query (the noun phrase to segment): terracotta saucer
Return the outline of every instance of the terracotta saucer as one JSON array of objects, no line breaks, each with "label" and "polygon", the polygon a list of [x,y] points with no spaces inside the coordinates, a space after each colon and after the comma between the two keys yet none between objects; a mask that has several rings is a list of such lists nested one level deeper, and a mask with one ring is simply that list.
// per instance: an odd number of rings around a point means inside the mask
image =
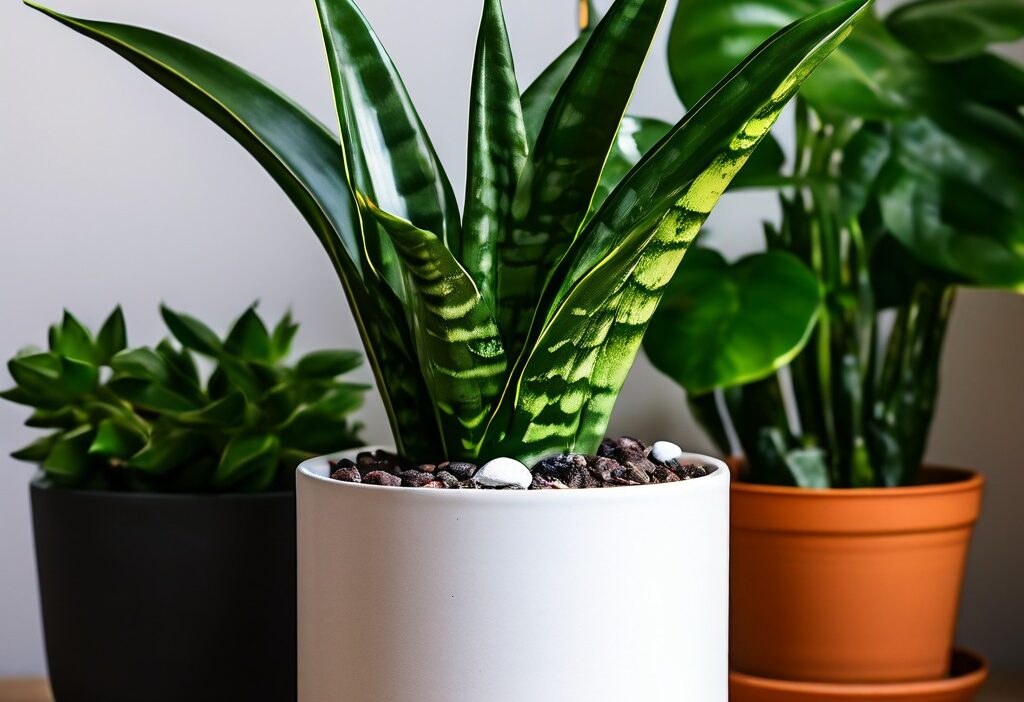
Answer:
[{"label": "terracotta saucer", "polygon": [[950,676],[940,680],[902,683],[866,684],[849,684],[802,682],[767,679],[734,672],[730,672],[730,702],[863,702],[868,699],[874,702],[973,702],[988,676],[987,661],[973,652],[957,649],[953,655]]}]

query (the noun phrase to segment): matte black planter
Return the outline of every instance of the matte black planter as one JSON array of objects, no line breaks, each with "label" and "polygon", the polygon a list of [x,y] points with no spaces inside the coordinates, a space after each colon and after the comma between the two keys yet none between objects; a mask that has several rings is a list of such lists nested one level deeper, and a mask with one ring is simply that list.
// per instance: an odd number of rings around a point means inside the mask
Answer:
[{"label": "matte black planter", "polygon": [[63,490],[37,480],[30,487],[49,674],[57,702],[289,702],[296,699],[296,636],[295,505],[293,493],[209,496],[144,494]]}]

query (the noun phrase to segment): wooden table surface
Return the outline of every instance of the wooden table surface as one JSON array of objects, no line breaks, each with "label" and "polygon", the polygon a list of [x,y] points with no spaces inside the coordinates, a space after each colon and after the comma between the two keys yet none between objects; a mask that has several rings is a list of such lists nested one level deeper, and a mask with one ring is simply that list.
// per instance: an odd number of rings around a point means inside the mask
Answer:
[{"label": "wooden table surface", "polygon": [[[38,679],[0,679],[0,702],[53,702],[46,681]],[[1000,676],[996,675],[989,683],[976,702],[1024,702],[1024,676],[1016,677]]]}]

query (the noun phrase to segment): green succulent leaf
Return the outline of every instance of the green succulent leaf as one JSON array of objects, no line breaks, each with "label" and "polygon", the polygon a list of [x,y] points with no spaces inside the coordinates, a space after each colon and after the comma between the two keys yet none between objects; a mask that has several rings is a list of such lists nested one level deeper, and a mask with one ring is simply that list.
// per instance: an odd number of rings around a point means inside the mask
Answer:
[{"label": "green succulent leaf", "polygon": [[499,455],[513,455],[528,459],[567,449],[589,452],[595,450],[605,431],[612,404],[625,379],[648,322],[676,268],[713,206],[803,81],[843,41],[868,4],[855,0],[816,14],[792,24],[769,39],[688,112],[684,119],[631,171],[578,238],[549,280],[540,305],[551,312],[535,321],[484,442]]},{"label": "green succulent leaf", "polygon": [[213,484],[220,488],[228,488],[255,476],[262,476],[276,469],[280,445],[279,439],[274,434],[242,434],[231,439],[226,446],[212,477]]},{"label": "green succulent leaf", "polygon": [[223,348],[229,354],[252,362],[269,363],[275,358],[270,333],[257,313],[255,304],[248,308],[232,326],[224,342]]},{"label": "green succulent leaf", "polygon": [[662,14],[666,0],[618,0],[593,31],[578,60],[555,96],[517,185],[512,210],[512,223],[505,238],[499,240],[498,316],[503,338],[511,353],[516,353],[529,326],[547,275],[574,240],[593,199],[606,162]]},{"label": "green succulent leaf", "polygon": [[126,327],[122,309],[119,304],[104,322],[97,336],[96,343],[96,353],[98,363],[105,365],[109,363],[112,358],[127,347],[127,338]]},{"label": "green succulent leaf", "polygon": [[88,454],[88,449],[92,442],[95,432],[91,426],[85,425],[60,436],[43,462],[41,467],[47,476],[61,482],[73,482],[82,478],[88,470],[89,465]]},{"label": "green succulent leaf", "polygon": [[[746,55],[777,30],[807,14],[829,6],[830,0],[680,0],[669,38],[669,67],[677,92],[687,106],[692,105]],[[834,55],[820,67],[801,89],[801,96],[823,113],[880,118],[906,113],[931,86],[926,69],[919,57],[896,40],[877,17],[867,16]]]},{"label": "green succulent leaf", "polygon": [[296,365],[296,371],[299,378],[314,379],[326,379],[333,378],[358,368],[362,362],[362,356],[358,351],[348,350],[322,350],[309,353],[299,359]]},{"label": "green succulent leaf", "polygon": [[[460,250],[459,215],[452,189],[438,157],[396,69],[363,14],[351,0],[316,0],[329,63],[350,181],[356,190],[369,196],[384,208],[438,235],[455,253]],[[375,262],[379,264],[388,251],[382,251]],[[373,247],[375,237],[369,237],[367,245]]]},{"label": "green succulent leaf", "polygon": [[760,380],[789,362],[805,345],[819,313],[822,294],[817,278],[798,258],[781,250],[751,255],[731,265],[716,251],[698,248],[689,252],[665,291],[662,301],[652,318],[644,342],[644,349],[654,366],[680,384],[691,395],[698,395],[715,389]]},{"label": "green succulent leaf", "polygon": [[471,98],[468,169],[462,246],[460,260],[469,275],[476,283],[485,302],[495,310],[498,254],[498,242],[506,239],[512,195],[526,160],[528,149],[514,65],[500,0],[486,0],[476,50]]},{"label": "green succulent leaf", "polygon": [[240,425],[246,418],[247,401],[244,395],[238,391],[234,391],[200,409],[180,413],[175,417],[175,421],[185,426],[218,428],[225,429]]},{"label": "green succulent leaf", "polygon": [[295,413],[280,431],[281,445],[315,454],[331,453],[355,446],[353,432],[346,422],[346,417],[362,405],[362,393],[351,389],[339,388],[331,391],[316,402],[302,408]]},{"label": "green succulent leaf", "polygon": [[136,427],[114,418],[108,418],[99,424],[96,434],[88,448],[88,454],[126,460],[130,458],[143,448],[147,442],[148,437]]},{"label": "green succulent leaf", "polygon": [[21,448],[11,453],[10,456],[16,460],[39,464],[43,463],[61,438],[62,434],[59,432],[44,436]]},{"label": "green succulent leaf", "polygon": [[294,322],[290,311],[288,311],[273,329],[271,338],[271,342],[274,353],[275,360],[282,360],[288,357],[291,352],[293,340],[298,329],[298,324]]},{"label": "green succulent leaf", "polygon": [[500,392],[507,368],[506,356],[493,314],[482,298],[473,281],[436,235],[418,228],[406,221],[382,211],[370,202],[366,205],[391,238],[400,257],[409,288],[416,291],[413,315],[416,320],[417,346],[422,369],[446,437],[461,437],[461,445],[447,445],[445,455],[449,457],[475,456],[485,423]]},{"label": "green succulent leaf", "polygon": [[195,401],[172,390],[158,382],[126,376],[113,378],[108,384],[109,389],[130,402],[146,410],[156,412],[186,412],[196,409],[200,406]]},{"label": "green succulent leaf", "polygon": [[97,360],[97,351],[95,343],[89,330],[77,319],[65,309],[58,337],[59,341],[56,351],[63,356],[85,363],[95,364]]},{"label": "green succulent leaf", "polygon": [[906,45],[931,61],[942,62],[962,59],[981,54],[990,45],[1003,42],[1012,42],[1024,37],[1024,4],[1019,0],[918,0],[896,8],[886,19],[887,28]]},{"label": "green succulent leaf", "polygon": [[168,379],[168,372],[164,360],[157,352],[145,347],[123,351],[114,356],[110,361],[110,366],[117,375],[162,383],[166,383]]},{"label": "green succulent leaf", "polygon": [[130,459],[129,465],[145,473],[156,475],[164,475],[201,457],[207,448],[204,438],[192,430],[179,428],[168,425],[157,426],[146,445]]},{"label": "green succulent leaf", "polygon": [[25,426],[36,428],[52,428],[68,430],[80,424],[80,417],[73,407],[69,406],[65,406],[54,410],[36,409],[32,414],[25,422]]},{"label": "green succulent leaf", "polygon": [[95,390],[99,381],[99,370],[91,364],[48,352],[19,355],[9,361],[8,370],[22,392],[14,394],[33,406],[52,409],[59,408],[68,402]]},{"label": "green succulent leaf", "polygon": [[219,337],[207,326],[197,319],[189,315],[176,312],[165,305],[161,305],[160,310],[162,318],[176,340],[185,347],[204,355],[214,357],[220,356],[223,350]]}]

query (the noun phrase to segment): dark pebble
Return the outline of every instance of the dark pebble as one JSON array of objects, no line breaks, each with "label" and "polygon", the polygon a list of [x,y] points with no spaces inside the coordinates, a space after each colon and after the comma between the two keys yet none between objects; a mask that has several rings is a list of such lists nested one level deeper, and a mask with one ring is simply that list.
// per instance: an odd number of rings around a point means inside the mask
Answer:
[{"label": "dark pebble", "polygon": [[391,473],[381,470],[375,470],[363,475],[362,482],[366,484],[388,486],[393,487],[397,487],[401,485],[402,479]]},{"label": "dark pebble", "polygon": [[434,477],[434,479],[443,483],[445,487],[450,489],[459,487],[460,479],[447,470],[439,470]]},{"label": "dark pebble", "polygon": [[361,474],[357,467],[354,465],[339,467],[331,473],[331,478],[335,480],[346,482],[352,482],[357,483],[361,482]]},{"label": "dark pebble", "polygon": [[418,471],[426,473],[434,473],[436,470],[436,466],[433,464],[422,464],[417,467]]},{"label": "dark pebble", "polygon": [[468,480],[473,477],[477,470],[477,465],[466,462],[451,461],[437,465],[437,470],[446,472],[454,476],[460,481]]},{"label": "dark pebble", "polygon": [[546,458],[542,460],[534,466],[533,472],[550,479],[557,479],[568,483],[570,475],[574,469],[583,468],[587,467],[587,461],[586,457],[578,454],[563,454]]},{"label": "dark pebble", "polygon": [[695,478],[704,477],[709,473],[704,466],[695,464],[687,464],[676,469],[675,472],[681,480],[686,480]]},{"label": "dark pebble", "polygon": [[435,479],[433,475],[427,472],[423,472],[419,470],[406,470],[399,473],[403,485],[411,487],[421,487]]}]

